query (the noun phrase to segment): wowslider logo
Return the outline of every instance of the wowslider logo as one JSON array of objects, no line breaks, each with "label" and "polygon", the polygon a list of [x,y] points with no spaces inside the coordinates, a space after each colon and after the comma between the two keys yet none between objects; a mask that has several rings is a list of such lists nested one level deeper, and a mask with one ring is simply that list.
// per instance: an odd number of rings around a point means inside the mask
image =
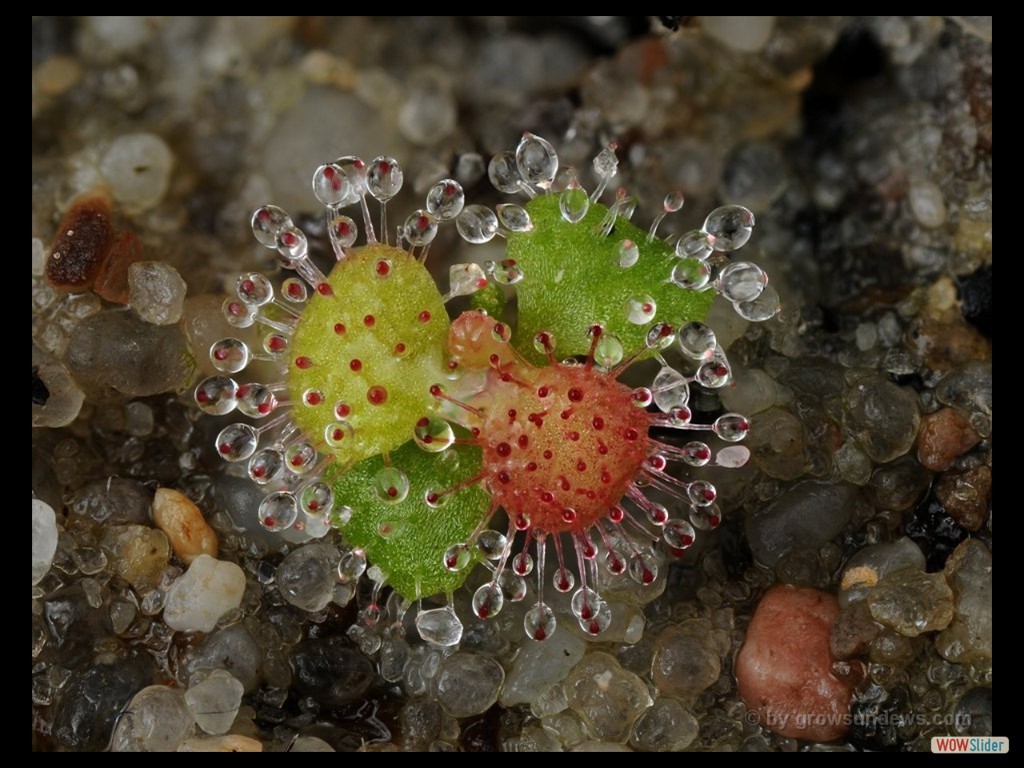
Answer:
[{"label": "wowslider logo", "polygon": [[948,736],[944,737],[933,737],[931,741],[931,752],[936,753],[967,753],[984,754],[989,753],[996,754],[1007,753],[1009,749],[1009,741],[1007,737],[961,737]]}]

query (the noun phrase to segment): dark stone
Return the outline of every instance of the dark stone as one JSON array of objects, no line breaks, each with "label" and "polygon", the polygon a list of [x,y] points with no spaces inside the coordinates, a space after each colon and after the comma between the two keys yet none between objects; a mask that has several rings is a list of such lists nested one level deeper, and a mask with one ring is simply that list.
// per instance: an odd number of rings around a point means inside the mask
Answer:
[{"label": "dark stone", "polygon": [[964,318],[987,338],[992,339],[992,311],[993,289],[992,268],[990,264],[979,269],[959,282],[958,291],[961,304],[961,310]]},{"label": "dark stone", "polygon": [[64,689],[54,711],[53,735],[58,744],[70,750],[81,751],[100,751],[107,746],[118,716],[131,697],[151,681],[153,671],[151,663],[137,659],[96,666],[82,672],[74,673]]},{"label": "dark stone", "polygon": [[261,649],[244,624],[234,624],[209,635],[198,645],[187,650],[186,668],[189,674],[204,669],[225,669],[241,682],[247,692],[251,692],[259,682],[259,666],[262,655]]},{"label": "dark stone", "polygon": [[878,702],[856,702],[852,708],[852,727],[849,736],[851,743],[866,750],[897,751],[912,738],[916,731],[915,716],[909,692],[905,686],[900,685],[887,692],[886,698]]},{"label": "dark stone", "polygon": [[839,534],[849,522],[857,492],[855,486],[814,481],[804,481],[790,488],[769,506],[755,509],[747,515],[745,523],[747,538],[756,560],[773,568],[789,552],[796,550],[816,550]]},{"label": "dark stone", "polygon": [[106,613],[91,607],[82,588],[77,584],[54,591],[44,602],[43,613],[46,626],[54,648],[60,651],[61,664],[72,667],[82,663],[91,655],[96,638],[109,633],[110,629],[105,620]]},{"label": "dark stone", "polygon": [[36,405],[45,406],[50,396],[49,390],[39,375],[39,370],[38,366],[32,366],[32,404]]},{"label": "dark stone", "polygon": [[993,723],[992,718],[993,704],[992,689],[988,687],[977,687],[969,690],[961,697],[956,706],[954,727],[958,733],[976,736],[993,735]]},{"label": "dark stone", "polygon": [[370,661],[357,650],[347,646],[340,638],[306,640],[297,646],[291,658],[295,686],[303,693],[312,697],[325,707],[340,707],[360,699],[375,678],[375,671]]},{"label": "dark stone", "polygon": [[913,516],[906,528],[905,533],[914,540],[925,554],[927,571],[932,572],[942,570],[948,557],[960,542],[968,537],[968,533],[951,517],[943,506],[932,494],[914,510]]},{"label": "dark stone", "polygon": [[931,474],[912,457],[907,456],[880,467],[873,473],[868,486],[873,496],[873,501],[878,509],[900,512],[910,509],[923,497],[931,482]]},{"label": "dark stone", "polygon": [[488,711],[478,718],[470,720],[464,723],[459,742],[460,746],[467,752],[500,752],[500,746],[499,740],[501,721],[501,707],[491,707]]}]

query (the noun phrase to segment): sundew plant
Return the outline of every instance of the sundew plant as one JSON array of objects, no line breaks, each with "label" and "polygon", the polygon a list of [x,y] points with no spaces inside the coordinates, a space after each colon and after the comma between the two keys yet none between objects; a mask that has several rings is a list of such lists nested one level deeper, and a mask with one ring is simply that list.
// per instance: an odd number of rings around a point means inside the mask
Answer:
[{"label": "sundew plant", "polygon": [[[667,556],[679,555],[722,520],[715,486],[701,477],[701,466],[740,467],[750,456],[742,441],[752,424],[740,413],[718,413],[699,420],[690,409],[691,389],[728,386],[733,371],[705,318],[716,294],[723,296],[747,320],[764,321],[778,313],[778,297],[758,265],[730,257],[751,238],[753,213],[735,203],[711,211],[702,227],[666,241],[656,234],[662,219],[683,207],[683,195],[670,192],[647,230],[631,223],[638,202],[625,190],[610,187],[618,165],[613,144],[593,158],[597,186],[588,193],[573,168],[560,168],[557,153],[545,139],[526,132],[514,150],[497,154],[488,165],[491,182],[514,200],[494,208],[467,203],[459,182],[442,178],[427,192],[424,207],[393,223],[388,204],[404,183],[399,161],[385,155],[366,162],[350,155],[319,166],[312,177],[313,192],[326,209],[327,232],[336,262],[327,275],[312,261],[308,239],[284,210],[265,204],[251,217],[254,235],[292,275],[282,281],[257,273],[242,274],[222,309],[235,328],[259,327],[262,341],[256,348],[236,338],[219,339],[209,351],[219,373],[197,384],[194,400],[207,413],[245,417],[219,432],[215,450],[266,490],[258,520],[269,531],[316,538],[337,527],[347,545],[337,571],[343,584],[370,579],[356,634],[399,619],[415,604],[416,625],[423,640],[446,647],[460,642],[464,620],[492,619],[507,602],[533,601],[524,618],[525,633],[536,642],[550,637],[562,617],[550,606],[550,590],[568,595],[571,617],[589,635],[600,635],[613,619],[602,594],[624,580],[650,586]],[[505,239],[504,260],[453,265],[444,294],[426,269],[438,228],[452,223],[470,244]],[[619,378],[636,361],[651,359],[660,367],[646,386],[628,386]],[[474,618],[456,614],[453,595],[479,567],[471,602]],[[247,380],[244,370],[254,360],[268,362],[278,373],[271,381]],[[451,318],[446,303],[470,295],[475,307]],[[515,312],[503,298],[515,291]]]}]

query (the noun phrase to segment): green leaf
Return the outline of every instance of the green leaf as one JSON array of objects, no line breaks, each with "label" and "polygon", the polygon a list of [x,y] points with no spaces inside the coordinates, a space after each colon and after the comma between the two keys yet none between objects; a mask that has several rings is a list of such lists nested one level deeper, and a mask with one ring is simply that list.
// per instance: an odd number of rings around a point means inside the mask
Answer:
[{"label": "green leaf", "polygon": [[[677,325],[704,320],[714,298],[714,291],[696,292],[680,288],[668,280],[676,263],[674,248],[657,237],[648,243],[647,232],[620,218],[608,237],[600,237],[600,226],[609,208],[594,202],[582,222],[571,224],[560,215],[558,194],[537,197],[526,205],[534,225],[532,231],[507,235],[507,257],[515,259],[525,275],[517,285],[518,319],[515,335],[516,346],[528,357],[539,362],[544,358],[534,351],[531,340],[542,329],[555,335],[558,356],[585,355],[589,349],[588,328],[597,322],[622,341],[627,355],[643,347],[646,332],[651,323],[635,324],[626,319],[626,304],[633,297],[650,297],[656,305],[655,320]],[[621,243],[630,238],[640,250],[637,264],[625,270],[618,265]]]},{"label": "green leaf", "polygon": [[[489,495],[477,483],[450,494],[442,508],[430,508],[424,500],[428,490],[439,491],[453,487],[477,474],[481,464],[481,450],[474,446],[454,445],[442,453],[426,453],[411,441],[390,454],[391,465],[405,472],[411,484],[406,499],[397,503],[382,501],[374,490],[373,476],[385,465],[380,455],[360,462],[343,473],[334,467],[326,473],[327,482],[333,485],[336,499],[334,523],[352,545],[365,551],[370,562],[382,570],[388,583],[404,597],[411,599],[453,591],[462,584],[473,567],[452,573],[443,566],[443,554],[451,544],[466,542],[489,509]],[[348,522],[343,524],[337,514],[341,504],[353,509]]]}]

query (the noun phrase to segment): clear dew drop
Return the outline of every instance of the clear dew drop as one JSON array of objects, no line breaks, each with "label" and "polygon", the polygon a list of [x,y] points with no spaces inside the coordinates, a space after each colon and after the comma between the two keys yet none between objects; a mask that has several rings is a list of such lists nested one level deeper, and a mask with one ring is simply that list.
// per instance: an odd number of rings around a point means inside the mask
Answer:
[{"label": "clear dew drop", "polygon": [[252,382],[239,387],[238,396],[238,410],[250,418],[263,418],[269,415],[277,408],[278,402],[272,390],[267,386],[258,382]]},{"label": "clear dew drop", "polygon": [[499,223],[509,231],[517,233],[528,232],[533,230],[533,223],[527,211],[521,206],[514,204],[498,204],[496,207],[496,213]]},{"label": "clear dew drop", "polygon": [[658,351],[662,351],[670,347],[675,340],[675,330],[673,326],[667,323],[661,322],[652,326],[647,332],[645,336],[645,345],[647,349]]},{"label": "clear dew drop", "polygon": [[251,225],[254,236],[263,246],[273,249],[277,248],[277,237],[281,230],[293,224],[292,219],[283,209],[273,205],[264,205],[254,211],[251,221]]},{"label": "clear dew drop", "polygon": [[282,282],[281,289],[281,294],[284,299],[290,303],[296,304],[300,304],[304,302],[308,299],[309,291],[305,283],[299,279],[294,277],[289,277]]},{"label": "clear dew drop", "polygon": [[557,623],[553,610],[544,603],[538,603],[527,612],[524,618],[524,628],[527,635],[530,639],[541,642],[549,638],[556,629]]},{"label": "clear dew drop", "polygon": [[573,595],[570,602],[570,607],[573,614],[579,619],[590,619],[595,617],[599,611],[600,605],[603,601],[595,590],[584,586],[577,590]]},{"label": "clear dew drop", "polygon": [[358,236],[358,226],[354,220],[347,216],[339,214],[331,219],[329,226],[330,237],[337,244],[343,248],[349,248],[354,244]]},{"label": "clear dew drop", "polygon": [[403,228],[404,237],[411,246],[424,246],[432,242],[438,232],[438,220],[428,211],[421,208],[408,215]]},{"label": "clear dew drop", "polygon": [[515,152],[515,163],[521,177],[528,183],[543,189],[548,189],[554,180],[558,169],[558,156],[552,145],[544,139],[529,132],[524,132]]},{"label": "clear dew drop", "polygon": [[626,561],[622,554],[615,549],[611,549],[605,554],[604,561],[604,566],[608,573],[614,576],[618,576],[625,572],[627,565]]},{"label": "clear dew drop", "polygon": [[704,506],[692,506],[689,512],[689,520],[696,529],[708,531],[716,529],[721,523],[722,518],[720,507],[714,503]]},{"label": "clear dew drop", "polygon": [[205,413],[212,415],[224,415],[234,410],[237,405],[237,399],[236,395],[238,387],[237,383],[231,378],[222,376],[212,376],[205,379],[198,384],[194,392],[194,399],[198,407]]},{"label": "clear dew drop", "polygon": [[370,162],[366,174],[366,186],[369,194],[379,202],[385,203],[396,195],[402,187],[404,179],[404,174],[397,160],[389,156],[379,156]]},{"label": "clear dew drop", "polygon": [[426,196],[426,210],[440,221],[449,221],[454,219],[462,212],[465,202],[465,196],[462,186],[453,179],[443,179],[431,187]]},{"label": "clear dew drop", "polygon": [[467,543],[457,543],[448,547],[443,554],[443,564],[446,569],[451,572],[457,572],[462,570],[470,564],[472,558],[470,547]]},{"label": "clear dew drop", "polygon": [[713,424],[713,431],[723,440],[727,442],[739,442],[745,438],[750,428],[750,422],[745,416],[735,413],[727,413],[718,417]]},{"label": "clear dew drop", "polygon": [[476,546],[481,555],[488,560],[495,561],[501,559],[508,544],[507,536],[496,530],[490,529],[486,529],[479,534],[476,540]]},{"label": "clear dew drop", "polygon": [[421,612],[416,616],[415,623],[421,638],[428,643],[443,647],[449,647],[457,645],[460,641],[463,633],[463,626],[450,605]]},{"label": "clear dew drop", "polygon": [[514,603],[522,601],[528,593],[528,586],[525,579],[511,570],[503,570],[499,578],[499,585],[507,600]]},{"label": "clear dew drop", "polygon": [[645,408],[653,402],[653,394],[650,389],[643,387],[639,387],[632,390],[630,399],[633,405],[638,408]]},{"label": "clear dew drop", "polygon": [[262,306],[272,301],[274,297],[273,287],[269,280],[262,274],[253,272],[240,275],[236,282],[236,293],[242,301],[254,306]]},{"label": "clear dew drop", "polygon": [[755,221],[754,214],[747,208],[737,205],[728,205],[717,208],[710,213],[705,220],[703,230],[712,236],[712,247],[718,251],[735,251],[747,243],[751,236]]},{"label": "clear dew drop", "polygon": [[491,241],[497,232],[498,222],[496,214],[484,205],[473,204],[465,207],[456,219],[456,226],[461,236],[467,241],[474,244],[481,244]]},{"label": "clear dew drop", "polygon": [[260,504],[258,514],[261,525],[267,530],[273,532],[279,532],[290,528],[298,518],[299,509],[294,495],[285,491],[277,491],[267,495]]},{"label": "clear dew drop", "polygon": [[271,448],[265,448],[253,454],[249,461],[248,468],[248,475],[257,485],[265,485],[276,481],[282,474],[285,460],[283,455],[279,450]]},{"label": "clear dew drop", "polygon": [[688,259],[693,258],[704,261],[713,251],[711,239],[705,231],[696,229],[687,232],[680,236],[675,245],[675,255],[681,259]]},{"label": "clear dew drop", "polygon": [[653,298],[648,295],[635,295],[628,298],[623,307],[624,313],[627,320],[631,323],[638,325],[644,325],[653,320],[657,311],[657,306]]},{"label": "clear dew drop", "polygon": [[510,151],[504,151],[492,156],[488,166],[488,176],[493,186],[498,190],[507,194],[514,194],[520,191],[520,184],[522,180],[516,162],[516,155]]},{"label": "clear dew drop", "polygon": [[766,285],[759,296],[751,301],[734,303],[734,307],[737,313],[743,318],[753,322],[763,322],[769,320],[781,311],[781,306],[777,290],[771,285]]},{"label": "clear dew drop", "polygon": [[732,372],[730,367],[725,359],[716,355],[710,360],[701,364],[696,372],[695,377],[698,384],[711,389],[717,389],[726,386],[732,379]]},{"label": "clear dew drop", "polygon": [[761,268],[751,262],[733,262],[722,269],[717,278],[715,286],[718,291],[729,300],[733,302],[751,302],[760,296],[768,282],[767,276]]},{"label": "clear dew drop", "polygon": [[678,336],[680,350],[687,358],[697,361],[709,360],[714,354],[717,344],[717,339],[713,330],[702,322],[691,322],[679,327]]},{"label": "clear dew drop", "polygon": [[264,335],[262,341],[262,345],[264,352],[268,355],[279,359],[283,357],[288,350],[290,343],[290,336],[274,331]]},{"label": "clear dew drop", "polygon": [[337,449],[350,445],[354,434],[354,428],[347,420],[338,420],[325,426],[324,433],[324,441],[328,448]]},{"label": "clear dew drop", "polygon": [[521,551],[512,558],[512,569],[515,574],[523,577],[527,576],[532,572],[534,565],[532,556],[527,551]]},{"label": "clear dew drop", "polygon": [[631,579],[638,584],[645,585],[651,584],[657,578],[658,570],[658,560],[652,552],[642,550],[635,553],[630,557],[628,565],[628,572]]},{"label": "clear dew drop", "polygon": [[533,337],[533,347],[538,353],[546,355],[553,354],[556,348],[556,340],[554,335],[548,331],[540,331]]},{"label": "clear dew drop", "polygon": [[600,608],[594,617],[590,619],[586,619],[580,618],[578,621],[580,628],[589,635],[596,636],[608,629],[612,619],[611,610],[602,599],[600,602]]},{"label": "clear dew drop", "polygon": [[624,356],[624,348],[620,339],[616,335],[605,333],[600,339],[595,347],[594,354],[595,363],[604,368],[611,368],[619,364],[622,360]]},{"label": "clear dew drop", "polygon": [[666,524],[662,532],[662,537],[666,544],[673,549],[678,550],[684,550],[690,547],[694,543],[696,536],[694,528],[690,523],[679,519],[673,519]]},{"label": "clear dew drop", "polygon": [[653,398],[655,404],[662,413],[667,413],[674,408],[686,405],[689,401],[690,392],[688,382],[685,376],[669,366],[664,366],[659,371],[652,384]]},{"label": "clear dew drop", "polygon": [[475,592],[472,599],[472,608],[477,618],[486,619],[496,616],[501,610],[504,604],[504,595],[502,590],[496,583],[488,582],[479,587]]},{"label": "clear dew drop", "polygon": [[688,290],[700,290],[706,287],[710,281],[711,271],[706,261],[694,258],[685,258],[678,261],[673,268],[670,278],[673,283],[681,288]]},{"label": "clear dew drop", "polygon": [[498,343],[507,344],[511,339],[511,327],[505,323],[498,322],[493,324],[491,332],[491,338]]},{"label": "clear dew drop", "polygon": [[319,166],[314,172],[312,178],[312,189],[315,197],[325,206],[335,206],[348,204],[353,194],[351,184],[342,167],[334,163],[327,163]]},{"label": "clear dew drop", "polygon": [[408,494],[410,486],[408,478],[402,470],[392,467],[383,467],[373,476],[373,489],[380,500],[390,503],[399,503],[405,500]]},{"label": "clear dew drop", "polygon": [[277,238],[277,249],[279,256],[279,260],[284,267],[290,269],[294,268],[296,261],[306,257],[308,252],[308,244],[305,234],[298,228],[294,226],[289,226],[282,229]]},{"label": "clear dew drop", "polygon": [[485,270],[496,283],[503,285],[514,285],[522,280],[524,276],[523,270],[514,259],[505,259],[500,261],[487,261],[485,264]]},{"label": "clear dew drop", "polygon": [[343,199],[338,204],[344,206],[356,203],[366,193],[366,177],[367,167],[365,162],[357,156],[348,155],[336,159],[333,164],[340,169],[349,186],[349,194]]},{"label": "clear dew drop", "polygon": [[560,193],[559,200],[560,213],[565,220],[572,224],[576,224],[583,220],[589,210],[590,200],[586,191],[580,184],[573,174],[565,189]]},{"label": "clear dew drop", "polygon": [[619,268],[626,269],[630,268],[638,262],[640,254],[639,249],[635,242],[629,239],[625,239],[619,245],[617,257],[617,264]]},{"label": "clear dew drop", "polygon": [[307,474],[315,465],[317,457],[317,452],[315,447],[310,442],[302,440],[287,447],[284,453],[285,457],[285,465],[288,472],[300,476]]},{"label": "clear dew drop", "polygon": [[683,428],[690,424],[692,417],[692,413],[686,404],[671,409],[668,414],[672,426],[676,428]]},{"label": "clear dew drop", "polygon": [[300,505],[303,512],[312,517],[320,517],[330,513],[333,503],[333,493],[328,485],[322,482],[317,482],[303,488],[299,496]]},{"label": "clear dew drop", "polygon": [[688,484],[687,489],[687,495],[692,504],[699,507],[706,507],[713,503],[717,496],[717,489],[712,483],[701,480],[697,480]]},{"label": "clear dew drop", "polygon": [[432,509],[442,509],[449,501],[452,494],[445,493],[443,488],[431,486],[424,492],[424,502],[426,506]]},{"label": "clear dew drop", "polygon": [[222,314],[230,326],[237,328],[246,328],[251,327],[255,320],[258,309],[236,298],[227,297],[222,304]]},{"label": "clear dew drop", "polygon": [[685,201],[683,193],[677,190],[667,193],[663,201],[663,209],[665,213],[673,213],[677,212],[683,208]]},{"label": "clear dew drop", "polygon": [[685,463],[690,466],[697,467],[705,466],[711,459],[711,451],[709,447],[706,443],[699,441],[691,441],[683,446],[680,450],[683,454]]},{"label": "clear dew drop", "polygon": [[445,450],[455,442],[455,436],[452,426],[445,420],[436,416],[422,417],[414,427],[414,440],[419,448],[430,453],[438,453]]},{"label": "clear dew drop", "polygon": [[222,373],[236,373],[243,370],[248,364],[250,360],[250,352],[248,346],[239,339],[231,338],[224,338],[213,343],[210,348],[209,357],[215,368]]},{"label": "clear dew drop", "polygon": [[566,567],[560,567],[555,569],[552,575],[552,585],[557,592],[563,593],[567,593],[573,589],[575,585],[575,577],[571,570]]},{"label": "clear dew drop", "polygon": [[648,520],[653,526],[662,527],[669,521],[669,514],[667,508],[662,504],[653,501],[649,501],[645,510]]},{"label": "clear dew drop", "polygon": [[363,575],[367,568],[367,559],[364,551],[360,549],[354,549],[343,554],[339,562],[337,571],[339,580],[343,583],[348,583],[357,579]]}]

